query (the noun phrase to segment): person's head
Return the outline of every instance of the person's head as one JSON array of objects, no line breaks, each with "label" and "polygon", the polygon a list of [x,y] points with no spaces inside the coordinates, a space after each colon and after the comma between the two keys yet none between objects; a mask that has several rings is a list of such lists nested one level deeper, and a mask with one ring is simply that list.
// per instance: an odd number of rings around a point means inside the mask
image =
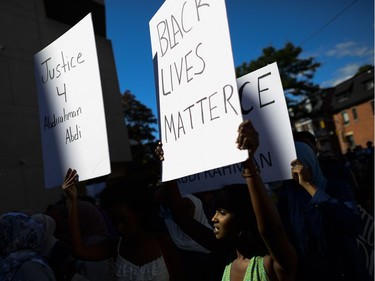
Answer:
[{"label": "person's head", "polygon": [[311,175],[311,179],[314,184],[319,188],[324,189],[326,184],[326,180],[321,170],[317,156],[311,147],[307,144],[303,142],[295,142],[295,146],[297,157],[298,160],[301,161],[304,167]]},{"label": "person's head", "polygon": [[103,216],[98,207],[89,201],[85,200],[78,200],[77,204],[79,221],[80,221],[80,227],[82,240],[86,243],[89,242],[92,237],[105,237],[109,235],[109,232],[107,228],[106,222]]},{"label": "person's head", "polygon": [[25,250],[40,251],[42,245],[44,241],[44,233],[45,229],[43,224],[29,216],[20,212],[10,212],[4,214],[0,216],[0,256],[3,255],[5,256],[11,253],[16,252],[21,250]]},{"label": "person's head", "polygon": [[49,257],[55,244],[56,244],[57,240],[54,234],[56,230],[56,223],[54,219],[51,216],[40,213],[36,213],[31,216],[33,219],[43,224],[44,228],[44,240],[43,244],[41,248],[43,256]]},{"label": "person's head", "polygon": [[266,249],[258,231],[255,214],[252,205],[249,192],[246,184],[232,184],[223,187],[223,188],[214,192],[214,203],[216,211],[212,219],[216,239],[226,242],[232,243],[236,248],[239,251],[246,256],[255,255],[263,255],[266,253]]},{"label": "person's head", "polygon": [[114,226],[117,230],[119,235],[125,238],[134,238],[141,231],[148,230],[149,226],[150,226],[155,207],[154,202],[148,191],[146,186],[141,181],[137,181],[125,179],[122,179],[107,185],[100,195],[100,202],[102,207],[108,214]]},{"label": "person's head", "polygon": [[237,240],[241,234],[257,232],[255,216],[252,206],[249,193],[246,184],[233,184],[225,186],[221,189],[215,192],[214,197],[214,202],[216,211],[212,219],[214,227],[214,232],[217,239],[222,240]]},{"label": "person's head", "polygon": [[317,141],[315,137],[311,132],[307,131],[300,131],[298,132],[293,132],[293,138],[295,142],[303,142],[307,144],[311,147],[315,154],[318,154],[319,152],[319,146]]}]

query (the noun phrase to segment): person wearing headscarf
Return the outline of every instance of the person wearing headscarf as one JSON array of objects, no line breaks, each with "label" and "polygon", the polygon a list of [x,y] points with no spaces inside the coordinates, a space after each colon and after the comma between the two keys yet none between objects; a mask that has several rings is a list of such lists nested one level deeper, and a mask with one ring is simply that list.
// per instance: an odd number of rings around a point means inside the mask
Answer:
[{"label": "person wearing headscarf", "polygon": [[44,227],[44,231],[43,242],[41,243],[41,247],[40,251],[43,256],[49,258],[53,249],[55,245],[58,241],[54,235],[54,233],[56,229],[56,224],[55,220],[51,217],[47,215],[40,213],[35,214],[31,215],[32,218],[41,223],[42,223]]},{"label": "person wearing headscarf", "polygon": [[[178,225],[174,220],[173,216],[170,211],[167,207],[161,206],[161,215],[163,218],[169,233],[172,239],[178,248],[188,251],[205,253],[209,253],[210,251],[202,246],[198,243],[189,237]],[[208,228],[212,229],[212,227],[209,223],[203,209],[202,203],[199,198],[198,198],[192,194],[185,194],[181,196],[190,200],[194,206],[194,211],[193,218]]]},{"label": "person wearing headscarf", "polygon": [[45,229],[43,224],[30,216],[20,212],[9,212],[0,215],[0,280],[5,281],[11,281],[42,280],[55,281],[55,276],[48,263],[42,254],[42,250],[44,249],[45,237],[44,233]]},{"label": "person wearing headscarf", "polygon": [[359,211],[351,189],[346,181],[337,179],[333,180],[328,180],[324,177],[315,152],[308,144],[301,142],[295,142],[297,158],[291,162],[291,169],[292,179],[284,182],[278,198],[278,208],[289,237],[297,252],[299,260],[299,264],[297,280],[305,281],[310,280],[370,280],[359,252],[356,240],[361,228],[361,221]]},{"label": "person wearing headscarf", "polygon": [[[213,231],[212,225],[209,222],[204,210],[202,202],[198,197],[193,194],[187,194],[181,195],[178,191],[178,197],[172,199],[177,202],[171,203],[160,203],[160,215],[163,220],[168,233],[179,250],[179,252],[183,261],[184,269],[187,279],[199,281],[212,280],[210,281],[220,280],[219,267],[216,266],[217,262],[217,255],[190,237],[180,226],[181,218],[175,216],[185,216],[195,221],[208,230]],[[174,205],[180,204],[180,208],[184,209],[183,214],[180,210],[177,215]],[[174,193],[175,192],[164,191],[169,194]],[[177,183],[173,188],[178,189]],[[167,187],[166,190],[170,189],[172,187]],[[170,198],[166,201],[171,201],[171,198]],[[167,195],[166,197],[171,197]]]}]

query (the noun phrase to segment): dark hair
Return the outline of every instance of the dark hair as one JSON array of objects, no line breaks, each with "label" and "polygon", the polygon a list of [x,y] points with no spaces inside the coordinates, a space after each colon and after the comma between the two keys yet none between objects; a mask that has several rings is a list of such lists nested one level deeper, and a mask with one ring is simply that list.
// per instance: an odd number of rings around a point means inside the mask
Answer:
[{"label": "dark hair", "polygon": [[222,189],[215,191],[214,196],[215,209],[224,209],[234,214],[234,218],[238,233],[237,249],[246,256],[257,255],[263,256],[267,253],[267,249],[258,231],[256,219],[251,200],[247,185],[245,184],[231,184],[223,187]]},{"label": "dark hair", "polygon": [[222,208],[232,213],[234,213],[240,230],[252,232],[257,231],[255,215],[252,206],[248,189],[246,184],[232,184],[225,186],[221,189],[215,192],[214,199],[216,209]]}]

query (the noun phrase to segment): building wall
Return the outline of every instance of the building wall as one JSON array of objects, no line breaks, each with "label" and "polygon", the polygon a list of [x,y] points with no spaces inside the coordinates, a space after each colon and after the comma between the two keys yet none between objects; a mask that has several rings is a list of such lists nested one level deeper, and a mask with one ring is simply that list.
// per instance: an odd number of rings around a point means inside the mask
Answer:
[{"label": "building wall", "polygon": [[[48,204],[55,203],[62,195],[60,188],[44,189],[44,182],[41,140],[40,135],[37,93],[34,75],[33,56],[72,27],[46,17],[43,0],[0,0],[0,126],[1,130],[0,145],[0,213],[5,211],[14,210],[28,209],[38,212],[44,210]],[[97,36],[96,40],[107,125],[108,138],[111,162],[117,167],[121,163],[131,160],[130,149],[126,127],[121,106],[120,93],[111,42],[103,37]]]},{"label": "building wall", "polygon": [[[345,153],[350,146],[350,144],[345,140],[348,135],[353,135],[354,145],[361,145],[364,149],[366,146],[366,142],[370,141],[374,142],[374,119],[373,100],[349,108],[341,111],[341,112],[334,115],[334,118],[336,126],[336,132],[339,139],[342,154]],[[349,118],[349,122],[345,125],[343,118],[342,112],[347,112]],[[357,110],[357,119],[354,118],[353,109]]]}]

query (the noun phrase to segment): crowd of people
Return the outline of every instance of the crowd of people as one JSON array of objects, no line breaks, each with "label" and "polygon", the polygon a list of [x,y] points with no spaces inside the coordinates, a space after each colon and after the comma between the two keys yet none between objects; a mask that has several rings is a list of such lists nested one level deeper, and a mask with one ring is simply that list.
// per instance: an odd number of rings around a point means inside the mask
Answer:
[{"label": "crowd of people", "polygon": [[373,216],[374,214],[374,147],[372,141],[367,141],[365,148],[357,144],[354,148],[348,148],[347,152],[343,156],[344,162],[349,171],[353,173],[356,184],[355,196],[359,204],[369,213]]},{"label": "crowd of people", "polygon": [[[353,159],[347,155],[347,161],[334,161],[321,157],[314,136],[306,132],[294,134],[297,158],[290,163],[291,179],[278,184],[276,203],[271,197],[253,157],[262,140],[250,120],[244,120],[238,127],[237,148],[248,152],[248,159],[242,163],[243,184],[231,184],[213,191],[181,195],[176,181],[166,182],[159,186],[153,186],[141,179],[122,178],[108,182],[95,200],[81,193],[83,183],[79,181],[79,171],[68,169],[62,188],[64,197],[41,213],[22,211],[7,212],[0,216],[0,280],[9,281],[108,281],[112,280],[141,281],[195,280],[200,281],[236,281],[241,280],[270,281],[293,280],[304,281],[317,280],[321,281],[370,280],[373,273],[368,270],[358,247],[357,238],[362,226],[358,204],[366,202],[369,174],[361,180],[353,167]],[[367,166],[373,165],[373,148],[371,143],[365,153]],[[154,149],[160,160],[164,160],[162,142]],[[358,187],[366,186],[365,192]]]}]

